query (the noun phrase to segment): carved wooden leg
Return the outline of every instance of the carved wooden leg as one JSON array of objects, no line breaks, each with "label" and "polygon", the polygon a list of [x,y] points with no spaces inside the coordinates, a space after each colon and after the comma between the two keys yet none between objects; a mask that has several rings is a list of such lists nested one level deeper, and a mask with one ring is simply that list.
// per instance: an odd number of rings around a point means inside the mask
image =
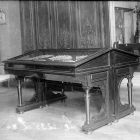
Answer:
[{"label": "carved wooden leg", "polygon": [[22,104],[22,83],[21,85],[22,80],[19,78],[18,80],[17,78],[18,86],[17,84],[18,96],[18,106],[20,106],[21,108]]},{"label": "carved wooden leg", "polygon": [[86,109],[86,120],[85,124],[89,124],[90,122],[90,101],[89,88],[87,88],[85,89],[86,93],[85,95],[85,99],[86,105],[85,103]]},{"label": "carved wooden leg", "polygon": [[43,90],[42,97],[42,101],[45,101],[46,99],[45,92],[46,94],[46,87],[47,85],[45,80],[43,80]]},{"label": "carved wooden leg", "polygon": [[128,101],[131,108],[132,106],[132,76],[130,74],[128,77],[128,85],[127,83],[128,91]]},{"label": "carved wooden leg", "polygon": [[61,92],[63,96],[65,91],[64,83],[62,80],[62,87]]},{"label": "carved wooden leg", "polygon": [[40,79],[38,79],[38,90],[37,88],[38,92],[37,90],[38,94],[38,100],[42,102],[43,102],[43,100],[44,96],[43,98],[44,90],[44,81]]}]

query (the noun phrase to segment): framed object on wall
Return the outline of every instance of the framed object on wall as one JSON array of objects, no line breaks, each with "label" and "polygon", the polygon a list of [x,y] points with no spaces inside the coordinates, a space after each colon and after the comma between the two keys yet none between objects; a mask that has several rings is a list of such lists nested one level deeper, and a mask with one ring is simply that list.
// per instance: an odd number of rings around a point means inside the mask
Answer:
[{"label": "framed object on wall", "polygon": [[1,9],[0,10],[0,25],[6,24],[6,16],[5,12]]},{"label": "framed object on wall", "polygon": [[133,43],[134,41],[134,21],[133,17],[134,19],[133,14],[133,9],[126,8],[116,7],[115,8],[115,25],[116,37],[116,41],[120,43],[120,44],[129,43]]}]

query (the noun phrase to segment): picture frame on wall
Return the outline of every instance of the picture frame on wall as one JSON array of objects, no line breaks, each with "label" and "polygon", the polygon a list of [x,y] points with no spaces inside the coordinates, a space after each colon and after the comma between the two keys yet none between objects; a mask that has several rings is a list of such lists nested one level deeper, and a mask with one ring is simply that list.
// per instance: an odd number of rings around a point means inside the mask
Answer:
[{"label": "picture frame on wall", "polygon": [[6,24],[6,14],[4,10],[0,9],[0,25]]},{"label": "picture frame on wall", "polygon": [[130,43],[134,43],[134,18],[133,9],[128,8],[116,7],[115,8],[115,23],[116,37],[116,41],[120,43],[118,44]]}]

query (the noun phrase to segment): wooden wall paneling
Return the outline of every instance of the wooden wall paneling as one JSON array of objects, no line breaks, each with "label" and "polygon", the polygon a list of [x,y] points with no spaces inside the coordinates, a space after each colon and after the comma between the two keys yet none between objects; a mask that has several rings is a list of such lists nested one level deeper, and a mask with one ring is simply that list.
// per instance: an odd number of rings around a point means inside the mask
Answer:
[{"label": "wooden wall paneling", "polygon": [[57,50],[57,34],[56,36],[57,31],[57,27],[56,14],[57,16],[56,11],[56,2],[54,1],[50,1],[50,7],[51,11],[50,14],[50,18],[51,32],[51,43],[52,41],[51,45],[52,43],[52,48],[56,48]]},{"label": "wooden wall paneling", "polygon": [[80,39],[81,23],[80,20],[80,2],[78,2],[80,1],[76,2],[76,12],[75,10],[76,14],[76,29],[77,43],[77,48],[81,48]]},{"label": "wooden wall paneling", "polygon": [[34,14],[34,2],[30,1],[25,1],[27,2],[21,1],[20,3],[20,7],[21,23],[21,30],[22,46],[22,53],[23,53],[27,52],[31,50],[35,50],[36,48],[36,39],[35,35]]},{"label": "wooden wall paneling", "polygon": [[101,2],[94,2],[93,4],[94,12],[93,10],[94,14],[94,24],[96,29],[95,30],[95,47],[102,47],[102,42],[101,33],[102,35],[101,28],[101,18],[102,18],[100,14],[100,8],[99,3]]},{"label": "wooden wall paneling", "polygon": [[57,39],[57,48],[71,48],[72,44],[71,29],[71,20],[70,16],[71,18],[70,13],[70,2],[68,1],[57,1],[55,2],[56,6],[55,8],[56,12],[56,17],[57,27],[56,25],[57,29],[56,31]]},{"label": "wooden wall paneling", "polygon": [[78,48],[77,38],[78,40],[77,35],[77,21],[76,23],[77,18],[76,14],[77,2],[75,1],[71,1],[70,3],[69,1],[70,9],[70,24],[71,28],[70,26],[71,34],[71,47],[69,48]]},{"label": "wooden wall paneling", "polygon": [[97,22],[96,13],[97,15],[96,10],[96,2],[85,2],[83,1],[78,3],[79,7],[78,9],[79,13],[78,11],[79,17],[79,21],[76,21],[79,23],[76,23],[80,26],[79,29],[80,27],[79,38],[79,42],[80,48],[88,48],[99,47],[97,43],[98,43],[98,39],[97,34],[98,30],[97,26],[99,23]]},{"label": "wooden wall paneling", "polygon": [[96,26],[98,26],[98,32],[99,30],[98,34],[99,32],[98,37],[99,37],[98,40],[98,45],[103,47],[105,44],[104,31],[104,19],[103,15],[104,17],[103,11],[103,7],[102,2],[99,2],[96,4],[97,8],[98,11],[96,11],[98,14],[98,23],[100,23]]},{"label": "wooden wall paneling", "polygon": [[108,2],[101,1],[103,2],[100,2],[102,6],[101,9],[101,13],[103,14],[101,19],[103,19],[103,22],[101,22],[103,27],[103,31],[100,32],[104,34],[103,36],[104,40],[103,38],[103,47],[105,47],[109,48],[110,46],[110,30],[109,15],[109,9]]},{"label": "wooden wall paneling", "polygon": [[109,46],[109,19],[108,2],[104,2],[90,1],[87,2],[83,1],[21,1],[21,28],[22,36],[23,52],[24,52],[36,49],[47,48],[58,48],[56,49],[65,48],[91,48]]},{"label": "wooden wall paneling", "polygon": [[51,14],[50,7],[50,2],[48,1],[36,1],[35,11],[36,25],[36,30],[37,42],[38,46],[37,44],[37,49],[44,49],[51,48],[52,44],[51,43],[51,29],[52,29],[50,21],[50,12]]},{"label": "wooden wall paneling", "polygon": [[78,35],[79,45],[80,48],[87,48],[104,47],[109,47],[110,42],[110,38],[109,21],[109,11],[108,2],[94,2],[88,1],[90,2],[80,2],[78,3],[77,12],[79,19],[78,17],[77,23],[79,26],[79,31]]}]

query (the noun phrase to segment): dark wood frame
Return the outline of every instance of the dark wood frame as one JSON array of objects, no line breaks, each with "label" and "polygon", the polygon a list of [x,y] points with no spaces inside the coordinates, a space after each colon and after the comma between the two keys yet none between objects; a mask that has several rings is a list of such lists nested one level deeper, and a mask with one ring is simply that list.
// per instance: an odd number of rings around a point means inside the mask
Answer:
[{"label": "dark wood frame", "polygon": [[[74,63],[63,62],[54,62],[50,63],[44,62],[35,62],[23,60],[18,59],[21,58],[32,53],[38,54],[38,52],[43,50],[34,51],[5,61],[5,70],[9,73],[11,73],[17,76],[18,86],[18,92],[19,104],[17,108],[17,112],[22,112],[41,106],[45,106],[46,102],[43,97],[39,103],[26,106],[22,104],[22,90],[21,81],[26,77],[30,76],[34,76],[41,80],[51,80],[75,83],[81,83],[85,93],[85,101],[86,115],[86,119],[85,123],[82,128],[83,131],[88,132],[94,130],[98,128],[121,118],[133,112],[135,109],[132,103],[132,82],[133,74],[135,70],[139,63],[139,57],[133,53],[118,49],[114,48],[110,49],[103,49],[85,49],[81,50],[77,49],[72,50],[66,49],[59,51],[55,49],[47,50],[45,51],[56,53],[67,52],[67,54],[71,52],[75,53],[86,52],[92,52],[89,56],[81,60]],[[90,94],[89,92],[92,87],[100,87],[104,101],[102,107],[104,115],[102,117],[102,112],[99,112],[97,116],[93,119],[90,118]],[[128,78],[128,93],[129,103],[126,105],[121,105],[120,102],[120,94],[119,96],[120,85],[123,78]],[[27,69],[29,65],[30,69]],[[41,86],[43,90],[42,83]]]}]

